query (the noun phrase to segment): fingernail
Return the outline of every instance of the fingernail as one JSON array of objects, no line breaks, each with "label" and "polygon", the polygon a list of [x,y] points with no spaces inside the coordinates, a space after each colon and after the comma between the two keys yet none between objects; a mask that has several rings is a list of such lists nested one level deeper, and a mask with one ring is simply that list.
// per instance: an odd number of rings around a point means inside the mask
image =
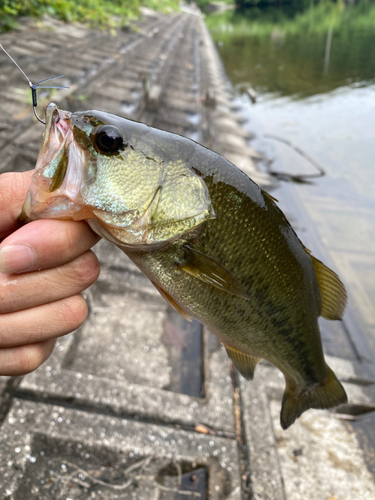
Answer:
[{"label": "fingernail", "polygon": [[21,245],[11,245],[5,247],[0,250],[0,272],[6,274],[11,274],[24,272],[32,268],[36,264],[37,260],[37,256],[34,250],[30,246],[19,244]]}]

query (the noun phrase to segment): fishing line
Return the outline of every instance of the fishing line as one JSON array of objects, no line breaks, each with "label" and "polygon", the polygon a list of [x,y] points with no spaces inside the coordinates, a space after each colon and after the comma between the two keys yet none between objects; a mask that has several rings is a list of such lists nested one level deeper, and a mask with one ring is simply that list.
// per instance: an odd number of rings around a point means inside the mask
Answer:
[{"label": "fishing line", "polygon": [[287,139],[281,137],[273,134],[264,134],[264,138],[265,137],[284,143],[312,164],[319,172],[315,174],[293,174],[285,172],[280,172],[272,170],[270,165],[271,161],[267,166],[268,175],[269,174],[280,179],[281,180],[298,182],[299,183],[310,183],[307,179],[321,177],[326,175],[326,173],[322,166],[315,160],[306,153],[300,148]]},{"label": "fishing line", "polygon": [[[0,47],[16,66],[25,77],[29,85],[32,94],[33,110],[34,114],[38,121],[45,125],[47,123],[41,119],[38,115],[36,111],[37,105],[37,89],[41,88],[44,89],[69,89],[69,87],[61,86],[38,86],[42,83],[64,77],[64,74],[44,79],[34,84],[30,80],[26,74],[12,57],[4,48],[0,43]],[[57,123],[60,119],[60,115],[57,109],[58,115]]]}]

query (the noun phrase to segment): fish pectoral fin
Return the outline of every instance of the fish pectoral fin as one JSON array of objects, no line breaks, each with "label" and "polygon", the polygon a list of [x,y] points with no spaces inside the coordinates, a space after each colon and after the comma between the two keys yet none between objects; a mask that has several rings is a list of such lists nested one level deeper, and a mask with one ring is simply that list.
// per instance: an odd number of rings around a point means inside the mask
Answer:
[{"label": "fish pectoral fin", "polygon": [[347,402],[347,396],[343,387],[332,370],[327,365],[327,374],[326,378],[322,383],[302,391],[298,394],[292,389],[291,385],[287,381],[282,403],[280,420],[282,428],[286,429],[305,411],[311,408],[323,409],[327,409]]},{"label": "fish pectoral fin", "polygon": [[236,349],[224,343],[223,344],[229,357],[237,369],[246,380],[252,380],[254,376],[254,372],[257,364],[263,359],[243,352]]},{"label": "fish pectoral fin", "polygon": [[344,313],[347,301],[347,294],[344,286],[337,274],[327,267],[320,261],[311,255],[310,255],[317,278],[322,302],[321,316],[330,320],[341,319]]},{"label": "fish pectoral fin", "polygon": [[228,271],[215,260],[187,245],[184,245],[186,262],[178,265],[179,268],[194,277],[223,291],[248,300],[249,298],[246,292],[229,271]]},{"label": "fish pectoral fin", "polygon": [[185,319],[190,322],[192,322],[192,319],[170,295],[164,290],[155,283],[155,282],[151,281],[152,283],[169,305],[170,305]]}]

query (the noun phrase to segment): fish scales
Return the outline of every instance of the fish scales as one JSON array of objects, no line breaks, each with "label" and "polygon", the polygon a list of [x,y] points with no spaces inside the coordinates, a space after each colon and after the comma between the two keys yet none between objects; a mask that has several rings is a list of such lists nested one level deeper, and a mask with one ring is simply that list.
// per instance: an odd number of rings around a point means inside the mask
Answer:
[{"label": "fish scales", "polygon": [[[220,179],[221,164],[216,174],[205,179],[217,218],[207,222],[194,243],[195,249],[219,262],[235,276],[249,296],[249,300],[219,292],[209,284],[199,281],[180,270],[174,263],[184,261],[183,241],[179,242],[170,248],[152,252],[139,252],[125,251],[129,256],[146,275],[178,300],[186,311],[206,324],[210,330],[224,342],[256,356],[266,358],[279,367],[287,366],[309,379],[312,383],[319,382],[325,375],[320,335],[316,319],[320,310],[320,299],[317,281],[310,257],[299,242],[294,241],[296,236],[280,210],[265,196],[263,207],[249,195],[252,190],[260,190],[246,177],[239,179],[242,190],[247,186],[246,193],[241,193],[234,185]],[[282,254],[275,262],[274,252],[275,248]],[[284,347],[286,343],[295,347],[292,351]],[[285,234],[280,231],[280,225],[285,226]],[[288,240],[293,239],[293,250]],[[308,342],[301,342],[301,335]]]},{"label": "fish scales", "polygon": [[271,362],[283,372],[286,382],[281,414],[281,424],[285,429],[304,411],[310,408],[328,408],[347,401],[345,391],[324,360],[318,321],[320,314],[329,319],[341,319],[346,303],[345,289],[337,275],[312,256],[300,241],[284,215],[272,198],[236,167],[219,155],[190,140],[106,113],[95,111],[68,113],[51,104],[47,108],[44,139],[22,217],[28,221],[40,218],[69,218],[88,221],[92,229],[121,248],[153,283],[165,299],[186,318],[195,317],[207,326],[222,342],[235,365],[245,377],[251,379],[257,363],[263,358]]}]

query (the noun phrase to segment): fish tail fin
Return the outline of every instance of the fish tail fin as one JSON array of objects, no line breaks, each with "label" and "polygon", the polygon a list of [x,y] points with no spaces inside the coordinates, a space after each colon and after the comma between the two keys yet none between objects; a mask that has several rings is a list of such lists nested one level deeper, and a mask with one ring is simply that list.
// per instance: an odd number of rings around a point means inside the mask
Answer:
[{"label": "fish tail fin", "polygon": [[327,409],[338,405],[347,402],[347,396],[343,387],[332,370],[327,365],[327,375],[324,381],[318,385],[302,391],[298,394],[292,390],[287,381],[286,389],[283,397],[280,422],[283,429],[287,429],[303,412],[311,408],[323,409]]}]

